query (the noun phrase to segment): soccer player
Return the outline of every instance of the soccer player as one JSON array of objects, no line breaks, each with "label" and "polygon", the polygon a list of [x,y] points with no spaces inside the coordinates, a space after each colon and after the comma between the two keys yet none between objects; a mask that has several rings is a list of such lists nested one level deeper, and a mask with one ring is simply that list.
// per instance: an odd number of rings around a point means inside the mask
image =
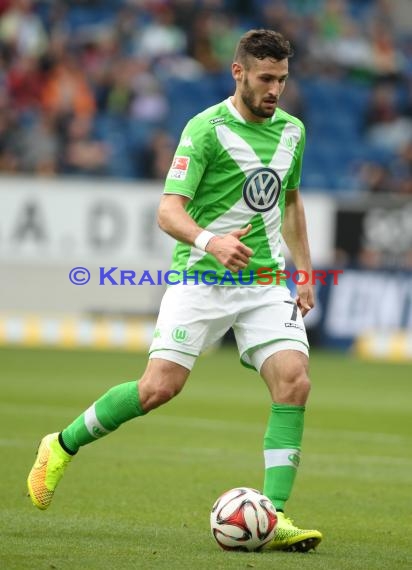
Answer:
[{"label": "soccer player", "polygon": [[277,106],[288,78],[288,60],[293,55],[289,42],[279,33],[269,30],[251,30],[243,35],[236,49],[231,71],[236,85],[234,95],[197,115],[189,121],[183,132],[167,177],[158,213],[159,227],[177,240],[172,265],[174,280],[181,283],[169,286],[162,300],[147,367],[140,379],[114,386],[61,432],[47,435],[41,441],[35,463],[28,477],[28,490],[34,505],[42,510],[49,507],[56,487],[69,463],[81,447],[107,435],[132,418],[142,416],[173,398],[182,390],[198,355],[233,327],[242,363],[258,371],[266,384],[272,401],[264,443],[265,474],[263,492],[271,499],[279,514],[277,532],[268,549],[306,551],[316,547],[323,537],[318,530],[300,530],[283,512],[291,493],[300,458],[305,406],[310,388],[308,376],[308,344],[303,317],[315,304],[311,283],[297,285],[297,299],[293,299],[282,278],[285,262],[280,249],[282,233],[297,269],[310,275],[311,265],[304,210],[298,189],[305,141],[305,131],[302,122]]}]

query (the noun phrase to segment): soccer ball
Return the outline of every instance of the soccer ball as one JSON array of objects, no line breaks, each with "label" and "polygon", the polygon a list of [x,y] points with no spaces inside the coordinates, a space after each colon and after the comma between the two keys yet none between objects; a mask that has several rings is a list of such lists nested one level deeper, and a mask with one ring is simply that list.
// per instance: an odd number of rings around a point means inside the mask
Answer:
[{"label": "soccer ball", "polygon": [[211,530],[214,537],[220,547],[227,550],[257,551],[274,537],[277,524],[277,515],[276,510],[272,503],[265,495],[254,489],[246,487],[241,487],[229,490],[220,496],[213,505],[210,517]]}]

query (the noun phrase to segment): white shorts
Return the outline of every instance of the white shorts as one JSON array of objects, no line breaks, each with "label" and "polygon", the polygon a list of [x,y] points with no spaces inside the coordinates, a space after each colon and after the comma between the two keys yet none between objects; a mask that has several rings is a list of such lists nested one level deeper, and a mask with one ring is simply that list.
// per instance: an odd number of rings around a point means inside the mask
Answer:
[{"label": "white shorts", "polygon": [[[199,354],[221,339],[232,326],[234,332],[242,364],[259,370],[265,359],[279,350],[292,349],[308,354],[308,342],[305,327],[301,313],[287,288],[281,286],[237,287],[210,286],[201,284],[197,285],[171,285],[165,293],[161,303],[153,340],[149,350],[150,358],[165,358],[183,365],[190,369]],[[167,357],[166,351],[172,351]]]}]

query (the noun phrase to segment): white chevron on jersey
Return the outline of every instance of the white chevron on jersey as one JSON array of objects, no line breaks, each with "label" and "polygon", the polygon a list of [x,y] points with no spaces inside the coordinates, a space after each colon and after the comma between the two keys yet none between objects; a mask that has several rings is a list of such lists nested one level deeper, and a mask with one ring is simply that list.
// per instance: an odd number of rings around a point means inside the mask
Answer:
[{"label": "white chevron on jersey", "polygon": [[[267,166],[263,164],[250,145],[241,137],[235,133],[223,123],[215,128],[220,143],[243,172],[247,176],[259,168]],[[256,214],[247,205],[242,196],[233,206],[210,224],[204,228],[218,235],[226,234],[246,226]],[[276,171],[282,181],[290,168],[293,158],[293,151],[281,141],[289,138],[293,140],[295,146],[299,141],[301,134],[300,129],[292,123],[287,123],[283,131],[281,139],[268,167]],[[280,236],[281,214],[279,206],[275,205],[272,209],[261,213],[264,223],[269,246],[272,257],[277,260],[280,256]],[[191,267],[207,254],[202,251],[193,247],[186,267]]]}]

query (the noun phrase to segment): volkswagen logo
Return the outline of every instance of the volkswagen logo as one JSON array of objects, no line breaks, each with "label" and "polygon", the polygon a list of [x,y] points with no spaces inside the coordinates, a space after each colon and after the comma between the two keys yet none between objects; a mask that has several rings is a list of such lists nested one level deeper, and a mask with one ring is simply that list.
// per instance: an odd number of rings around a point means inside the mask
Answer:
[{"label": "volkswagen logo", "polygon": [[257,212],[265,212],[273,208],[277,202],[280,194],[281,186],[281,181],[277,173],[269,168],[263,167],[256,170],[249,175],[246,180],[243,187],[243,197],[247,205],[253,210]]}]

